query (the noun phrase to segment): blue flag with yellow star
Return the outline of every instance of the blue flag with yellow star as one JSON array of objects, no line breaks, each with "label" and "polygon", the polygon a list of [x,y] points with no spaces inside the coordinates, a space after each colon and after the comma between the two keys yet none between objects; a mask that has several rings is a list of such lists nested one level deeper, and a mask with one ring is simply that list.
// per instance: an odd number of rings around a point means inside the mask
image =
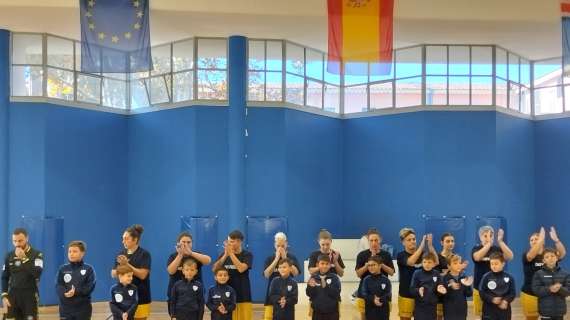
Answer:
[{"label": "blue flag with yellow star", "polygon": [[152,69],[149,18],[149,0],[80,0],[81,30],[81,71],[88,73],[127,73],[148,71]]}]

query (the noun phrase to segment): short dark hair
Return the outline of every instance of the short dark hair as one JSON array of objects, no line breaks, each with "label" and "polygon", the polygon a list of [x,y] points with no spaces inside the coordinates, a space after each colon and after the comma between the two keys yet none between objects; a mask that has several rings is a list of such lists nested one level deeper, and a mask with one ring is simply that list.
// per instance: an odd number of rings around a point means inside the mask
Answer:
[{"label": "short dark hair", "polygon": [[501,262],[505,262],[505,260],[504,256],[502,252],[494,252],[490,254],[489,259],[490,260],[500,260]]},{"label": "short dark hair", "polygon": [[444,241],[446,237],[454,237],[452,233],[448,232],[444,233],[443,233],[441,237],[441,241],[443,242]]},{"label": "short dark hair", "polygon": [[292,259],[286,258],[282,258],[284,259],[279,260],[278,265],[279,266],[283,264],[288,264],[290,266],[294,265],[292,264],[294,263],[290,260]]},{"label": "short dark hair", "polygon": [[213,275],[217,275],[220,272],[227,272],[229,274],[228,270],[224,267],[222,266],[218,266],[220,267],[215,268],[213,273],[215,274]]},{"label": "short dark hair", "polygon": [[430,252],[425,252],[422,257],[422,261],[425,260],[430,260],[434,262],[437,261],[437,257],[434,253]]},{"label": "short dark hair", "polygon": [[325,261],[329,263],[331,262],[330,259],[330,257],[326,254],[320,254],[317,259],[317,262]]},{"label": "short dark hair", "polygon": [[73,247],[74,247],[78,248],[81,252],[85,252],[86,250],[86,246],[85,242],[78,240],[73,240],[75,241],[71,241],[68,245],[68,248]]},{"label": "short dark hair", "polygon": [[28,233],[26,229],[19,227],[20,228],[15,228],[13,231],[13,235],[17,235],[22,234],[26,237],[28,237]]},{"label": "short dark hair", "polygon": [[196,265],[197,267],[197,262],[196,260],[192,258],[189,258],[185,260],[184,259],[183,266],[189,266]]},{"label": "short dark hair", "polygon": [[323,228],[319,231],[318,238],[320,241],[321,239],[330,240],[328,239],[332,240],[332,235],[328,230]]},{"label": "short dark hair", "polygon": [[115,269],[116,271],[116,273],[118,276],[130,273],[133,273],[133,269],[128,265],[120,265]]},{"label": "short dark hair", "polygon": [[244,240],[244,236],[242,232],[238,230],[234,230],[230,232],[228,236],[230,239],[243,241]]},{"label": "short dark hair", "polygon": [[371,256],[368,260],[368,261],[372,261],[377,263],[378,264],[383,264],[383,260],[382,259],[379,255],[375,255]]},{"label": "short dark hair", "polygon": [[177,238],[177,242],[179,242],[182,238],[187,237],[188,237],[192,240],[193,240],[192,236],[188,231],[184,231],[180,233]]},{"label": "short dark hair", "polygon": [[382,237],[379,231],[377,230],[379,229],[374,228],[370,228],[367,232],[367,237],[369,237],[371,235],[377,235],[381,238]]},{"label": "short dark hair", "polygon": [[558,258],[558,251],[556,249],[548,247],[543,250],[543,256],[542,254],[543,258],[547,253],[550,253],[556,255]]}]

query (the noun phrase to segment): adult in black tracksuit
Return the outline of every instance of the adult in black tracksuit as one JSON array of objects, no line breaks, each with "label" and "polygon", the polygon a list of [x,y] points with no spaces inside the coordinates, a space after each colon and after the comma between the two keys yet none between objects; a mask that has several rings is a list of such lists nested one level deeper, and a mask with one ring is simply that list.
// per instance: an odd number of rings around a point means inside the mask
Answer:
[{"label": "adult in black tracksuit", "polygon": [[493,253],[489,258],[491,271],[485,274],[482,278],[479,287],[479,292],[483,302],[482,311],[482,320],[511,320],[511,304],[516,295],[514,277],[508,273],[503,271],[505,261],[501,253]]},{"label": "adult in black tracksuit", "polygon": [[466,298],[472,296],[473,292],[472,287],[473,277],[469,277],[463,272],[464,266],[460,256],[453,254],[449,255],[448,272],[443,277],[443,283],[447,290],[446,294],[442,296],[443,308],[443,316],[445,320],[466,320],[468,311]]},{"label": "adult in black tracksuit", "polygon": [[360,286],[359,296],[365,301],[365,320],[388,320],[390,312],[391,286],[391,282],[381,271],[381,265],[383,261],[379,256],[373,256],[369,258],[367,263],[369,275],[364,278]]},{"label": "adult in black tracksuit", "polygon": [[2,276],[2,304],[7,307],[6,319],[11,319],[22,320],[37,319],[38,315],[38,304],[39,300],[38,293],[39,280],[43,269],[43,256],[41,252],[34,249],[28,244],[28,235],[26,230],[22,228],[18,228],[13,231],[12,240],[15,249],[7,253],[4,262]]},{"label": "adult in black tracksuit", "polygon": [[[273,320],[295,320],[295,305],[298,301],[298,285],[291,275],[289,275],[285,278],[281,276],[275,278],[271,281],[269,293],[269,299],[273,307]],[[281,307],[281,300],[284,296],[285,300],[285,304]],[[293,266],[289,266],[290,269]]]},{"label": "adult in black tracksuit", "polygon": [[442,279],[438,270],[434,268],[436,266],[437,258],[436,254],[430,252],[425,254],[424,255],[422,261],[422,269],[416,270],[413,275],[410,286],[410,293],[415,297],[414,319],[417,320],[434,320],[437,316],[437,304],[439,300],[439,296],[446,293],[446,289],[443,285]]},{"label": "adult in black tracksuit", "polygon": [[[214,272],[216,284],[210,288],[208,292],[207,303],[206,305],[211,312],[211,320],[232,320],[232,313],[236,306],[236,291],[230,286],[227,283],[229,279],[228,271],[224,267],[219,267]],[[220,312],[221,308],[225,313]]]},{"label": "adult in black tracksuit", "polygon": [[169,310],[171,310],[173,319],[182,320],[200,320],[203,318],[205,301],[204,303],[204,290],[202,285],[199,281],[191,279],[185,279],[177,281],[172,289],[170,303],[171,305]]},{"label": "adult in black tracksuit", "polygon": [[89,265],[84,263],[83,259],[85,252],[85,244],[81,241],[72,241],[68,246],[68,257],[69,263],[60,267],[56,278],[56,292],[59,298],[59,311],[61,320],[90,320],[92,315],[91,294],[95,287],[95,274],[93,268]]},{"label": "adult in black tracksuit", "polygon": [[538,298],[538,305],[539,313],[542,319],[562,320],[567,310],[566,301],[566,297],[570,295],[570,274],[560,268],[557,264],[558,259],[556,250],[552,249],[545,249],[543,254],[545,266],[534,274],[532,282],[532,289]]},{"label": "adult in black tracksuit", "polygon": [[310,298],[312,310],[313,308],[312,320],[339,320],[339,304],[340,300],[341,284],[338,276],[330,271],[331,264],[328,255],[323,254],[318,257],[317,267],[319,271],[312,275],[307,285],[306,292],[307,296]]}]

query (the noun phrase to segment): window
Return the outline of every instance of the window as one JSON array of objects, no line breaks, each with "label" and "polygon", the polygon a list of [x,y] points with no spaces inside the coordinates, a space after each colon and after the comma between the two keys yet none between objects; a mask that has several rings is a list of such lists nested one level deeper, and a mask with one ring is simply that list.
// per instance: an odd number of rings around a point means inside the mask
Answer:
[{"label": "window", "polygon": [[261,102],[266,101],[279,102],[283,101],[283,45],[282,41],[248,40],[248,100]]},{"label": "window", "polygon": [[198,85],[197,98],[200,100],[204,99],[209,100],[227,100],[227,39],[198,39],[198,56],[197,63],[198,67],[197,74],[197,87]]}]

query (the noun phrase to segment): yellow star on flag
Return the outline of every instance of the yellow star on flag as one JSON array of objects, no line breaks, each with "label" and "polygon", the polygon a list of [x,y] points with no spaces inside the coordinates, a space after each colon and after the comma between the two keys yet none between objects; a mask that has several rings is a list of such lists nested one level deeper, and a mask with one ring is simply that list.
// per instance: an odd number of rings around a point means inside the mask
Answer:
[{"label": "yellow star on flag", "polygon": [[114,43],[118,43],[119,41],[119,37],[115,35],[111,37],[111,41]]},{"label": "yellow star on flag", "polygon": [[138,8],[140,5],[139,1],[134,1],[133,4],[134,7]]},{"label": "yellow star on flag", "polygon": [[93,7],[95,5],[95,1],[93,0],[89,0],[88,2],[88,6]]},{"label": "yellow star on flag", "polygon": [[134,29],[139,30],[141,27],[142,26],[138,23],[137,23],[135,24],[134,25]]},{"label": "yellow star on flag", "polygon": [[89,29],[92,30],[96,29],[95,28],[95,24],[94,23],[90,23],[89,25]]},{"label": "yellow star on flag", "polygon": [[89,11],[84,15],[89,18],[93,16],[93,14]]},{"label": "yellow star on flag", "polygon": [[100,32],[98,35],[98,37],[100,40],[104,40],[106,38],[106,34],[104,32]]},{"label": "yellow star on flag", "polygon": [[124,35],[125,39],[131,39],[132,35],[130,32],[126,32]]},{"label": "yellow star on flag", "polygon": [[143,11],[139,11],[138,10],[137,15],[138,18],[142,18],[144,14],[143,15]]}]

